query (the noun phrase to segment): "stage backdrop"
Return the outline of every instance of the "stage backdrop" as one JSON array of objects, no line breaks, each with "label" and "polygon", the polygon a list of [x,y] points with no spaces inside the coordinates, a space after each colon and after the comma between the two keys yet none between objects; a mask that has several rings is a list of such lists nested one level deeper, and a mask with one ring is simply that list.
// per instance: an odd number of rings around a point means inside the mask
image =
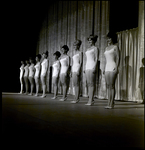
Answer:
[{"label": "stage backdrop", "polygon": [[[87,37],[91,34],[98,34],[98,40],[96,45],[99,49],[99,66],[100,70],[98,75],[96,77],[96,89],[95,96],[101,99],[107,98],[106,92],[106,85],[104,76],[102,73],[102,69],[104,65],[104,51],[107,44],[105,37],[109,30],[109,1],[58,1],[48,7],[48,13],[42,25],[38,42],[37,49],[37,54],[47,51],[49,52],[48,61],[49,59],[49,67],[47,77],[47,92],[53,92],[53,87],[51,83],[51,68],[53,61],[53,53],[58,50],[59,51],[61,46],[65,44],[68,45],[69,49],[68,55],[71,57],[73,56],[73,43],[75,39],[80,39],[82,42],[80,49],[84,54],[88,46]],[[125,31],[121,31],[117,33],[118,39],[118,45],[120,52],[120,58],[119,73],[117,77],[116,86],[116,94],[115,99],[118,100],[137,101],[141,101],[141,97],[140,90],[138,87],[139,81],[139,69],[142,65],[141,60],[144,56],[144,2],[139,0],[139,11],[138,28],[132,29]],[[81,86],[81,93],[84,97],[87,95],[86,80],[85,75],[82,71]],[[74,94],[73,91],[73,86],[70,79],[70,94]],[[125,63],[125,59],[130,61],[129,63]]]},{"label": "stage backdrop", "polygon": [[[47,91],[50,91],[49,82],[51,81],[49,78],[50,70],[50,66],[52,66],[53,58],[52,60],[53,54],[54,52],[58,50],[59,51],[61,46],[65,45],[64,44],[68,45],[69,49],[68,55],[71,56],[73,55],[73,42],[74,42],[76,38],[81,40],[82,42],[80,49],[83,53],[84,54],[88,46],[87,37],[91,34],[97,34],[98,36],[98,40],[96,44],[96,45],[99,49],[99,58],[101,66],[100,67],[102,68],[104,63],[103,62],[103,57],[104,50],[107,44],[105,38],[106,35],[109,31],[109,2],[107,1],[58,1],[48,7],[48,13],[42,25],[41,32],[40,30],[40,35],[37,48],[37,53],[41,53],[45,51],[49,51],[49,69],[47,79]],[[82,90],[82,95],[84,95],[84,93],[86,85],[86,81],[85,76],[82,72],[81,84]],[[71,92],[70,90],[71,95],[72,93],[72,85],[70,81]],[[104,95],[105,91],[103,92],[104,87],[102,87],[102,94]],[[105,87],[105,81],[102,85],[104,84]],[[51,92],[52,90],[53,92],[53,86],[52,88]]]}]

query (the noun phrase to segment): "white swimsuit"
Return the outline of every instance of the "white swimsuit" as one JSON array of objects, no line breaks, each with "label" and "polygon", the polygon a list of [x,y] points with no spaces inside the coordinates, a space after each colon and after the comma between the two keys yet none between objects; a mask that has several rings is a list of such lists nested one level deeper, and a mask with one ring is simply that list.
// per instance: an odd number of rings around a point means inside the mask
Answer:
[{"label": "white swimsuit", "polygon": [[31,64],[29,67],[29,77],[34,77],[34,72],[35,68],[34,70],[34,64]]},{"label": "white swimsuit", "polygon": [[24,76],[24,77],[28,77],[29,73],[29,66],[26,65],[24,68],[25,71]]},{"label": "white swimsuit", "polygon": [[24,66],[23,64],[20,68],[20,78],[24,77],[23,76],[24,70]]},{"label": "white swimsuit", "polygon": [[80,64],[79,58],[79,54],[80,53],[76,54],[72,57],[73,59],[72,71],[73,73],[78,71]]},{"label": "white swimsuit", "polygon": [[60,59],[61,67],[60,75],[61,74],[66,73],[67,72],[68,64],[67,65],[68,61],[67,63],[67,57]]},{"label": "white swimsuit", "polygon": [[116,55],[114,48],[110,49],[112,50],[106,50],[104,53],[106,60],[106,64],[105,71],[113,71],[117,66],[115,61]]},{"label": "white swimsuit", "polygon": [[35,77],[39,77],[40,69],[40,62],[36,62],[38,63],[34,66],[36,71],[35,73]]},{"label": "white swimsuit", "polygon": [[54,62],[55,63],[51,66],[53,67],[53,72],[52,77],[58,77],[58,75],[60,67],[60,61],[58,61]]},{"label": "white swimsuit", "polygon": [[92,47],[94,48],[91,48],[91,50],[87,50],[86,53],[85,51],[87,59],[85,69],[88,70],[92,70],[94,68],[95,64],[95,58],[96,60],[95,53],[96,47]]},{"label": "white swimsuit", "polygon": [[48,60],[46,59],[44,59],[41,64],[41,76],[42,76],[46,75],[48,64]]}]

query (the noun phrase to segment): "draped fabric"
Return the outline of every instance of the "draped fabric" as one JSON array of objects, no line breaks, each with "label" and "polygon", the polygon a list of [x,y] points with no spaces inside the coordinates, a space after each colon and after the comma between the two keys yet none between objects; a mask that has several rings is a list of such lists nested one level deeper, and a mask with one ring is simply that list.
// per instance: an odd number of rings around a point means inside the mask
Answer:
[{"label": "draped fabric", "polygon": [[[51,68],[53,61],[53,54],[56,50],[60,51],[60,47],[64,45],[68,45],[69,49],[68,56],[72,57],[74,53],[73,50],[73,43],[75,39],[79,39],[83,42],[80,48],[84,55],[87,49],[88,45],[87,38],[90,34],[98,34],[98,39],[96,45],[99,49],[98,72],[96,76],[96,87],[95,96],[101,99],[107,98],[107,91],[106,86],[105,77],[102,72],[104,65],[104,51],[107,44],[106,39],[106,35],[109,31],[109,1],[57,1],[48,7],[48,13],[42,25],[38,42],[37,49],[37,53],[41,53],[47,51],[50,53],[48,58],[49,62],[49,68],[47,76],[47,91],[53,92],[53,87],[51,83]],[[142,101],[141,92],[139,87],[140,67],[142,67],[142,59],[144,56],[144,2],[139,0],[139,8],[138,27],[133,29],[117,32],[118,41],[118,45],[120,53],[120,57],[119,72],[117,76],[115,87],[116,91],[115,99],[118,100],[135,101],[139,102]],[[80,84],[81,88],[81,94],[86,95],[87,93],[86,88],[87,90],[85,74],[82,71]],[[70,78],[70,94],[74,94],[73,91],[73,86]],[[84,68],[84,62],[83,65]]]},{"label": "draped fabric", "polygon": [[[60,51],[60,47],[64,45],[68,45],[69,49],[68,55],[71,57],[73,56],[73,43],[75,39],[80,39],[82,42],[80,49],[83,53],[84,54],[88,46],[87,37],[91,34],[97,34],[98,36],[98,40],[95,45],[99,48],[99,54],[100,68],[102,68],[104,63],[103,59],[104,55],[103,57],[104,50],[107,44],[105,38],[106,35],[109,31],[109,2],[107,1],[56,1],[55,3],[51,4],[48,8],[48,13],[43,23],[42,22],[42,27],[40,31],[40,34],[37,47],[37,53],[41,53],[47,51],[49,52],[49,58],[48,56],[49,64],[49,68],[47,76],[47,91],[50,91],[50,88],[52,88],[51,92],[53,92],[53,87],[49,87],[51,81],[50,78],[50,67],[52,66],[53,60],[53,54],[56,50]],[[85,75],[82,71],[81,78],[81,84],[80,82],[81,90],[81,94],[84,95],[84,90],[86,86],[86,80]],[[71,80],[70,81],[70,94],[73,94],[73,86]],[[105,80],[102,79],[103,83],[102,84],[102,88],[101,92],[103,90],[103,86],[105,86]],[[96,90],[96,95],[97,93],[97,88]]]}]

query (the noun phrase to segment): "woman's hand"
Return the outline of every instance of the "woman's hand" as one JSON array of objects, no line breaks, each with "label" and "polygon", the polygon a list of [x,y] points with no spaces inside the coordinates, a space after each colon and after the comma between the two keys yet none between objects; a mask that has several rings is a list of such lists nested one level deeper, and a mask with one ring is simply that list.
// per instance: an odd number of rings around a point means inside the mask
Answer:
[{"label": "woman's hand", "polygon": [[103,75],[105,75],[105,70],[103,70]]},{"label": "woman's hand", "polygon": [[82,72],[85,73],[85,70]]},{"label": "woman's hand", "polygon": [[69,76],[72,77],[72,73],[71,71]]},{"label": "woman's hand", "polygon": [[118,68],[117,67],[113,69],[113,72],[116,72],[118,75],[119,71],[118,73]]}]

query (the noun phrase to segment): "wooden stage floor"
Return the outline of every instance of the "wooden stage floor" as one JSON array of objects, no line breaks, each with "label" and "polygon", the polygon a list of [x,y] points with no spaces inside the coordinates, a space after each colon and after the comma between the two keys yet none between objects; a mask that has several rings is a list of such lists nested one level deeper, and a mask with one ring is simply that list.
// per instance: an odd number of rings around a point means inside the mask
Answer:
[{"label": "wooden stage floor", "polygon": [[[50,145],[57,146],[61,148],[67,145],[71,146],[93,146],[101,148],[121,148],[125,147],[132,148],[144,148],[144,104],[140,104],[132,102],[115,101],[115,109],[103,109],[107,104],[107,100],[95,99],[95,106],[86,106],[87,100],[89,99],[81,97],[79,103],[75,104],[71,104],[70,101],[74,99],[72,95],[68,95],[68,100],[63,102],[57,101],[61,96],[59,95],[57,100],[51,100],[52,94],[47,94],[47,98],[42,98],[33,96],[23,95],[15,93],[2,93],[2,140],[5,147],[14,145],[18,143],[27,146],[25,145],[37,146],[38,142],[41,146],[48,145],[47,149]],[[32,142],[34,139],[34,143]]]}]

